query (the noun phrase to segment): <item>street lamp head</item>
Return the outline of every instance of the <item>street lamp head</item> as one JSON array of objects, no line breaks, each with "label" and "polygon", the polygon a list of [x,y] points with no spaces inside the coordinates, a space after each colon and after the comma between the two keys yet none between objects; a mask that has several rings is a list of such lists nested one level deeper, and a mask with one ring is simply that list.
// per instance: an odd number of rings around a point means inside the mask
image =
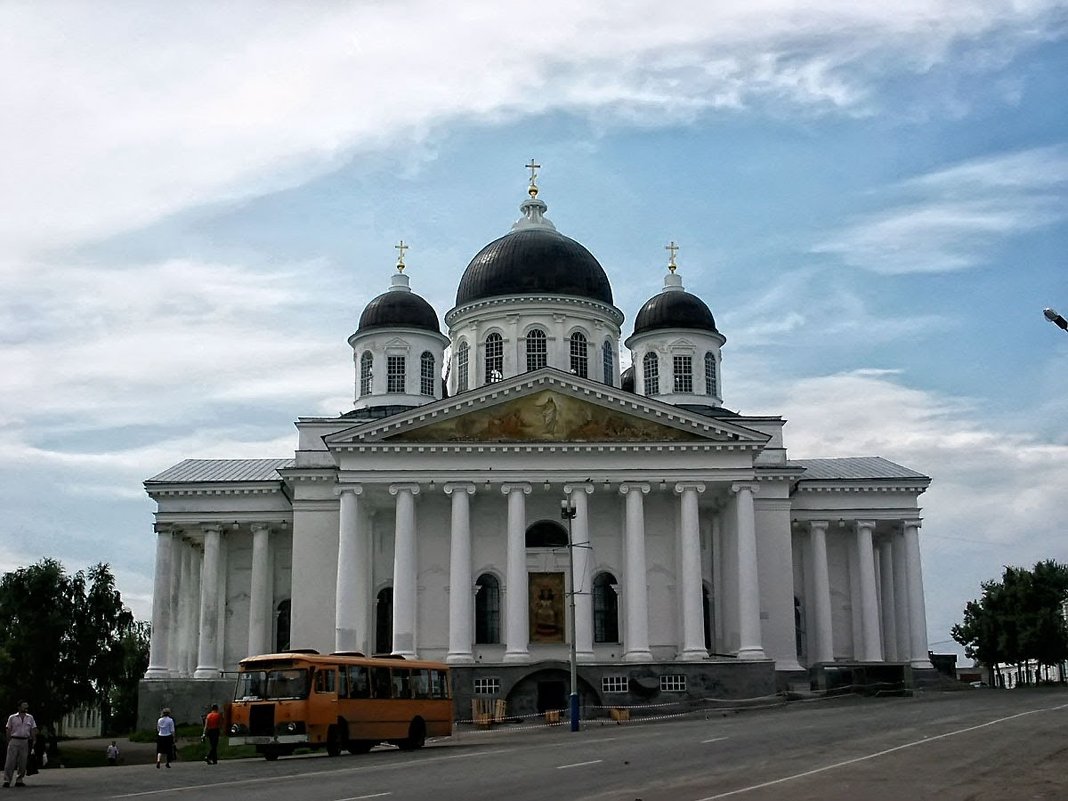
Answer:
[{"label": "street lamp head", "polygon": [[1045,318],[1050,321],[1055,321],[1058,315],[1056,311],[1051,308],[1045,308],[1043,311]]},{"label": "street lamp head", "polygon": [[576,508],[569,498],[565,498],[560,501],[561,515],[561,519],[570,520],[576,518]]},{"label": "street lamp head", "polygon": [[1045,318],[1059,327],[1063,330],[1068,331],[1068,320],[1051,308],[1047,308],[1043,310]]}]

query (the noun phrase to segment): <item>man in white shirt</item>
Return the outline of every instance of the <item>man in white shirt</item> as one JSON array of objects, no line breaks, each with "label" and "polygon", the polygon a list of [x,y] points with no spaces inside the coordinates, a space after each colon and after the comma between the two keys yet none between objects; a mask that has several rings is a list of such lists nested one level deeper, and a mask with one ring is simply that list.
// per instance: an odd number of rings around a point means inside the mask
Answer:
[{"label": "man in white shirt", "polygon": [[6,735],[8,742],[7,754],[4,771],[3,787],[10,787],[13,774],[17,772],[16,787],[25,786],[24,781],[29,753],[37,733],[37,728],[33,716],[28,713],[28,705],[27,701],[21,701],[17,712],[8,717],[6,727]]}]

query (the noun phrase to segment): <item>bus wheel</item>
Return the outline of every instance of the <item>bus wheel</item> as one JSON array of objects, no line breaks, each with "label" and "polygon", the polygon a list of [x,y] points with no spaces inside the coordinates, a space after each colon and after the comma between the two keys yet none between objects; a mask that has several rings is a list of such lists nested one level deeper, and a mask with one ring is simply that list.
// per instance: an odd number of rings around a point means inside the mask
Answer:
[{"label": "bus wheel", "polygon": [[262,747],[262,754],[267,761],[274,761],[278,759],[280,751],[276,747],[268,746]]},{"label": "bus wheel", "polygon": [[416,750],[422,748],[425,742],[426,736],[426,728],[425,723],[422,719],[418,717],[412,720],[409,729],[408,737],[400,742],[400,747],[404,750]]},{"label": "bus wheel", "polygon": [[341,742],[337,725],[331,725],[328,729],[326,743],[326,748],[327,754],[331,757],[335,757],[341,754]]},{"label": "bus wheel", "polygon": [[347,744],[347,749],[349,753],[354,755],[368,753],[375,743],[369,740],[349,740]]}]

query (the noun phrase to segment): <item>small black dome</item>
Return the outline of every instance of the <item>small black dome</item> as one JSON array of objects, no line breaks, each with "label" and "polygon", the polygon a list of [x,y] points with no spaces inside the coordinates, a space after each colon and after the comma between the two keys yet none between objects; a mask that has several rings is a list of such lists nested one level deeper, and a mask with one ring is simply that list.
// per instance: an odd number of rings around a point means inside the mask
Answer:
[{"label": "small black dome", "polygon": [[411,291],[392,290],[379,295],[368,303],[360,317],[358,331],[376,328],[393,328],[397,327],[418,328],[440,333],[440,328],[437,314],[427,301]]},{"label": "small black dome", "polygon": [[713,316],[707,305],[697,296],[681,290],[661,292],[646,302],[636,316],[633,334],[639,334],[654,330],[673,328],[696,329],[718,333]]},{"label": "small black dome", "polygon": [[635,379],[633,365],[622,372],[620,384],[622,390],[633,393],[635,392]]},{"label": "small black dome", "polygon": [[459,283],[456,298],[456,306],[487,298],[519,294],[542,293],[589,298],[609,305],[613,303],[612,291],[606,273],[593,255],[581,244],[549,228],[537,228],[514,231],[488,244],[472,259]]}]

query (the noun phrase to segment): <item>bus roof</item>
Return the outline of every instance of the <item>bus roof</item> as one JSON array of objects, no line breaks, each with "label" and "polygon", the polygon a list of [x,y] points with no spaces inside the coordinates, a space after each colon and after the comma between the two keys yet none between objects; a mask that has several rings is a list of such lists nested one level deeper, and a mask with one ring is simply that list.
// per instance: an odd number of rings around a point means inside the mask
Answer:
[{"label": "bus roof", "polygon": [[366,656],[351,652],[342,652],[331,654],[322,654],[308,650],[302,649],[292,651],[264,654],[248,657],[240,661],[239,668],[250,669],[259,666],[286,664],[334,665],[341,664],[364,664],[387,667],[404,667],[448,669],[448,664],[429,660],[411,660],[395,655],[384,655]]}]

